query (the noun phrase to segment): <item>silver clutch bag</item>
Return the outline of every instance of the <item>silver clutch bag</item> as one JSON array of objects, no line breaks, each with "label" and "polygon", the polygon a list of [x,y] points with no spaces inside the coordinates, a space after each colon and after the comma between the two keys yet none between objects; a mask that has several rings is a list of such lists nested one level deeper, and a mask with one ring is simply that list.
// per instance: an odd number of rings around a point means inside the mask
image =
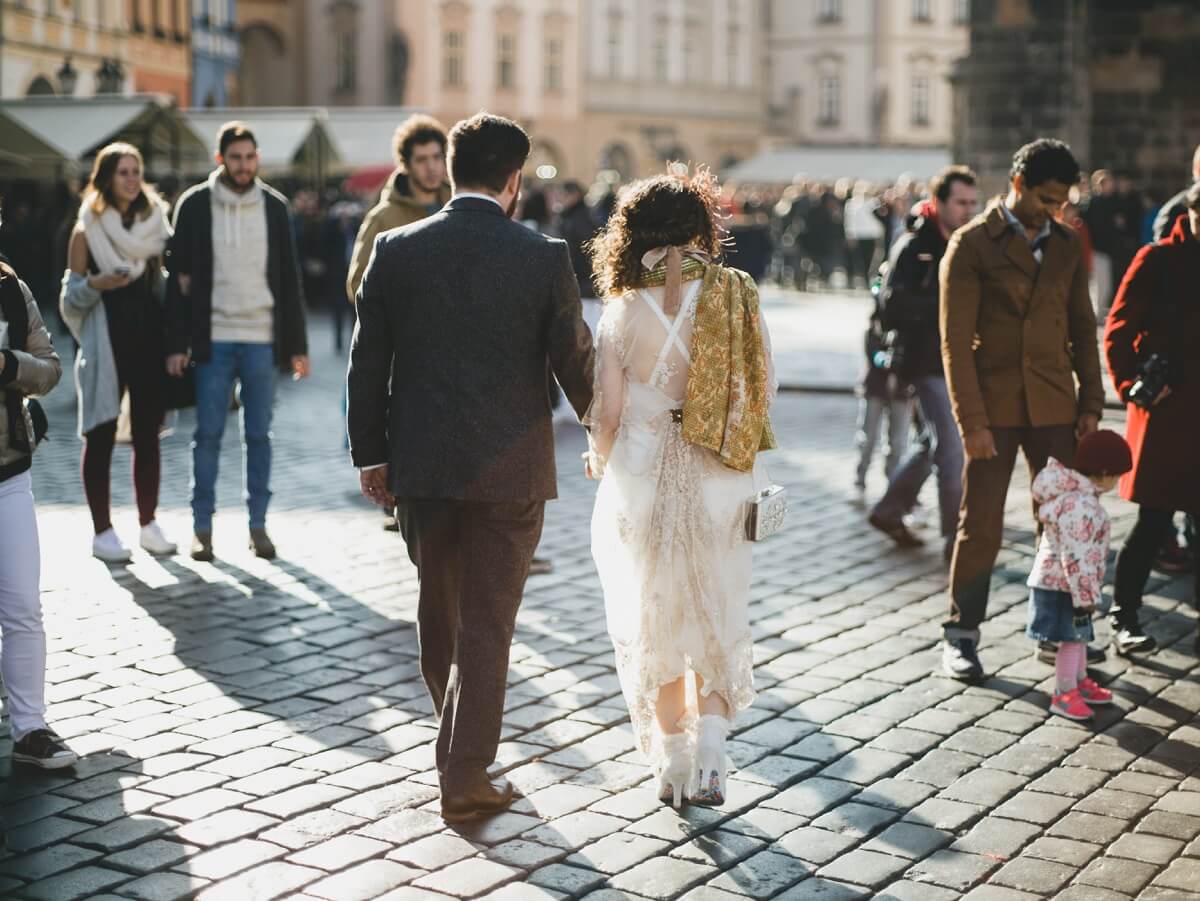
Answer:
[{"label": "silver clutch bag", "polygon": [[746,536],[749,541],[761,541],[782,530],[788,509],[788,493],[785,487],[776,484],[772,484],[756,493],[749,502],[746,523]]}]

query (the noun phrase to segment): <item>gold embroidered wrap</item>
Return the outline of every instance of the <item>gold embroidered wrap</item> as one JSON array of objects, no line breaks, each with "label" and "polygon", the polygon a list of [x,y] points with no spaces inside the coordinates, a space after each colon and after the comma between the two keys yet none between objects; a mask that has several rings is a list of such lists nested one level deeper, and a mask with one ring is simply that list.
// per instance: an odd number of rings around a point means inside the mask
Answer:
[{"label": "gold embroidered wrap", "polygon": [[[768,368],[760,319],[757,287],[751,276],[738,270],[688,259],[683,266],[683,281],[704,274],[696,307],[686,399],[683,408],[683,436],[688,442],[713,450],[727,467],[744,472],[752,471],[757,452],[777,447],[767,412],[769,399]],[[660,266],[647,275],[644,284],[664,284],[667,274],[665,266]]]}]

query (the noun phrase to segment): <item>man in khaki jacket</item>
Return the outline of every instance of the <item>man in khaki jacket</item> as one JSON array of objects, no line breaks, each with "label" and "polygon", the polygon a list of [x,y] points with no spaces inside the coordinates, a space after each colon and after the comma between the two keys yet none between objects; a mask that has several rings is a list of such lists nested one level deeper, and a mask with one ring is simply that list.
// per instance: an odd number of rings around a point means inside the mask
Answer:
[{"label": "man in khaki jacket", "polygon": [[949,676],[970,681],[984,676],[977,652],[981,623],[985,619],[992,568],[1001,545],[1005,501],[1019,447],[1024,453],[1032,478],[1052,456],[1070,466],[1077,438],[1096,429],[1104,402],[1096,326],[1078,234],[1056,219],[1081,172],[1067,144],[1043,138],[1021,148],[1013,158],[1010,192],[953,235],[940,268],[942,350],[950,396],[968,460],[964,476],[964,496],[950,571],[951,613],[944,626],[943,667]]},{"label": "man in khaki jacket", "polygon": [[357,291],[367,267],[376,237],[382,232],[418,221],[441,209],[450,198],[450,189],[447,183],[446,156],[447,139],[446,130],[441,123],[429,116],[418,114],[410,117],[398,127],[393,139],[394,156],[398,166],[382,190],[380,201],[367,213],[356,238],[346,285],[349,302],[354,304]]}]

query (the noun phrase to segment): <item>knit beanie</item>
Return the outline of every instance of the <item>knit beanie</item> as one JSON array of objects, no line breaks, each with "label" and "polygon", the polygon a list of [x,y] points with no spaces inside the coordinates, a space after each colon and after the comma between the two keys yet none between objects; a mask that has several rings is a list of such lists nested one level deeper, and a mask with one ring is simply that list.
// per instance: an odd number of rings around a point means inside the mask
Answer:
[{"label": "knit beanie", "polygon": [[1110,430],[1099,430],[1086,435],[1080,440],[1076,449],[1073,469],[1087,476],[1114,475],[1123,475],[1133,468],[1132,456],[1129,446],[1123,437]]}]

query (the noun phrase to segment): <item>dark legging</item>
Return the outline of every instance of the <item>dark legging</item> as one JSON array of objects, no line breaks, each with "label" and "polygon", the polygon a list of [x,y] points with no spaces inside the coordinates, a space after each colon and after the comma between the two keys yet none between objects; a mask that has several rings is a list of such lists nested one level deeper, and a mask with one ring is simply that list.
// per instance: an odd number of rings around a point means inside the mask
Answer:
[{"label": "dark legging", "polygon": [[[130,405],[133,458],[133,478],[140,523],[144,526],[155,520],[160,482],[160,459],[159,432],[165,415],[160,402],[146,402],[135,389],[130,391]],[[118,423],[111,421],[93,429],[86,434],[82,463],[82,479],[96,534],[100,534],[111,527],[110,470]]]},{"label": "dark legging", "polygon": [[[1137,624],[1144,590],[1156,556],[1173,529],[1173,511],[1141,506],[1135,523],[1117,557],[1114,581],[1114,601],[1112,615],[1119,624],[1129,626]],[[1200,598],[1200,587],[1196,594]]]}]

